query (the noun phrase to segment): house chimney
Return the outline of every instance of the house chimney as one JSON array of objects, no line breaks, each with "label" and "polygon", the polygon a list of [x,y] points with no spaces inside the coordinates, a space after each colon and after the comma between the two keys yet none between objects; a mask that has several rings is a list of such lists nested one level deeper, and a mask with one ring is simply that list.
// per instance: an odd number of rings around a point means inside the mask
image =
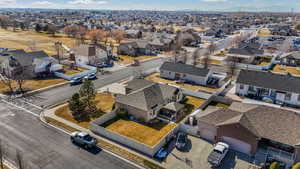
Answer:
[{"label": "house chimney", "polygon": [[96,56],[96,46],[94,44],[90,44],[88,48],[88,54],[89,58],[91,56]]}]

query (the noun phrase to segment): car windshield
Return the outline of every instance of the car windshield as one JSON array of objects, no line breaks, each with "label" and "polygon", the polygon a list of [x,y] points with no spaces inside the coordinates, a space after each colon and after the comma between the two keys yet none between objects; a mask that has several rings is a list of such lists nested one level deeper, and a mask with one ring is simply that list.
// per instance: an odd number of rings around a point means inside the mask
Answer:
[{"label": "car windshield", "polygon": [[94,139],[89,135],[87,135],[82,138],[87,141],[92,141]]},{"label": "car windshield", "polygon": [[223,152],[215,149],[213,151],[219,154],[223,154]]},{"label": "car windshield", "polygon": [[183,135],[179,135],[178,140],[179,143],[184,143],[185,141],[185,136]]}]

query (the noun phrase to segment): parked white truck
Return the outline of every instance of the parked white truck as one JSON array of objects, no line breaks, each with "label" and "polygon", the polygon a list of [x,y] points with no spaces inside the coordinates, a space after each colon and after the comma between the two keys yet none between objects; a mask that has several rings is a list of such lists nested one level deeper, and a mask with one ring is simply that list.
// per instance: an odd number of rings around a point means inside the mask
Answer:
[{"label": "parked white truck", "polygon": [[228,152],[229,148],[229,145],[225,143],[221,142],[218,142],[211,153],[209,154],[208,158],[208,162],[214,167],[220,166],[220,165],[222,161],[225,157]]}]

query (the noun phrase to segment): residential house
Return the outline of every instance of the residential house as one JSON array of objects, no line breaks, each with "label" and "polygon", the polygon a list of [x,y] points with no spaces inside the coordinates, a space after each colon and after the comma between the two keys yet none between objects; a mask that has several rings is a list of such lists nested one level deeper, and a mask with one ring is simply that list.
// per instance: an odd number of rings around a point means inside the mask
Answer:
[{"label": "residential house", "polygon": [[203,112],[196,115],[198,131],[201,137],[212,142],[216,142],[221,141],[229,144],[231,149],[253,156],[260,152],[268,152],[268,155],[277,160],[291,164],[300,160],[300,114],[295,112],[277,108],[258,105],[246,104],[234,102],[228,109],[223,108],[209,107]]},{"label": "residential house", "polygon": [[237,59],[239,63],[252,64],[255,60],[256,58],[261,56],[264,54],[264,50],[259,48],[262,46],[258,43],[242,43],[236,48],[231,48],[228,53],[227,58],[235,58]]},{"label": "residential house", "polygon": [[61,65],[57,64],[55,59],[48,56],[44,51],[26,52],[23,50],[12,50],[0,54],[0,64],[1,72],[13,77],[17,75],[22,74],[23,77],[28,78],[28,79],[33,78],[53,72],[58,71],[62,69]]},{"label": "residential house", "polygon": [[174,121],[180,118],[183,114],[183,110],[184,106],[179,103],[183,98],[183,95],[180,89],[170,86],[162,84],[154,83],[146,80],[140,79],[134,79],[127,84],[126,89],[127,94],[123,95],[117,96],[115,100],[117,108],[127,110],[129,114],[138,119],[148,122],[155,119],[159,117],[167,120]]},{"label": "residential house", "polygon": [[300,77],[293,76],[290,74],[280,74],[269,72],[262,71],[246,70],[241,70],[236,82],[236,94],[238,95],[250,97],[256,99],[271,99],[274,103],[283,104],[299,107],[300,105]]},{"label": "residential house", "polygon": [[300,66],[300,51],[295,51],[284,55],[279,59],[281,64],[289,66]]},{"label": "residential house", "polygon": [[75,58],[76,64],[89,65],[96,65],[99,63],[106,62],[108,59],[108,52],[101,48],[93,44],[81,44],[81,45],[71,50],[71,55]]},{"label": "residential house", "polygon": [[136,57],[144,55],[151,55],[152,53],[151,49],[150,49],[148,41],[144,40],[140,40],[133,42],[129,42],[121,43],[119,47],[118,48],[118,54],[121,55],[126,55],[134,57]]},{"label": "residential house", "polygon": [[192,29],[185,29],[187,30],[183,30],[178,33],[176,39],[179,39],[185,47],[186,46],[192,46],[190,45],[200,44],[201,42],[201,38],[197,32]]},{"label": "residential house", "polygon": [[196,67],[192,65],[185,64],[179,63],[165,62],[160,68],[160,77],[168,79],[177,80],[183,80],[187,82],[193,83],[201,85],[207,85],[208,78],[211,76],[212,72],[211,70],[203,68]]},{"label": "residential house", "polygon": [[126,30],[124,33],[124,37],[130,39],[138,39],[142,38],[143,33],[139,30]]}]

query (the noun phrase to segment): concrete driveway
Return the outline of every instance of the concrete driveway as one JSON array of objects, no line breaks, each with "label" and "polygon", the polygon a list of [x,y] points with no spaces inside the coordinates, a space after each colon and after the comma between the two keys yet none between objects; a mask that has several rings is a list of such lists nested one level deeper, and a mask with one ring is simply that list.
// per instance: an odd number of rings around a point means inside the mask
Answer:
[{"label": "concrete driveway", "polygon": [[[207,162],[207,158],[209,154],[212,150],[213,149],[213,145],[201,139],[195,137],[189,136],[188,137],[189,142],[184,151],[180,151],[175,148],[173,150],[169,155],[165,161],[163,163],[164,167],[168,169],[189,169],[193,168],[198,169],[212,169],[211,165]],[[248,161],[249,157],[245,155],[232,151],[231,150],[224,160],[222,165],[216,168],[217,169],[248,169],[249,165]]]}]

